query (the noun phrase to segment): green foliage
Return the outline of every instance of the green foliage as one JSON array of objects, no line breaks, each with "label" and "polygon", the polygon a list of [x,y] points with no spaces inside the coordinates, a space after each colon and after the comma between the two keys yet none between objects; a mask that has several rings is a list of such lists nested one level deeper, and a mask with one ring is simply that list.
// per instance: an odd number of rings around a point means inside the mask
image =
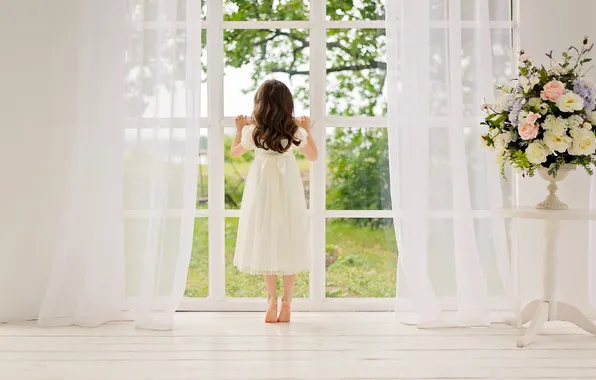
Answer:
[{"label": "green foliage", "polygon": [[[327,267],[327,277],[326,296],[331,297],[395,297],[397,250],[393,225],[388,225],[382,228],[373,228],[353,225],[340,221],[336,223],[329,223],[327,227],[327,240],[329,244],[327,255],[335,255],[335,260]],[[262,277],[245,274],[237,271],[233,264],[238,218],[227,218],[225,238],[226,295],[230,297],[266,297]],[[199,218],[195,222],[194,241],[185,294],[188,297],[208,297],[208,236],[205,232],[207,228],[207,219]],[[294,298],[309,297],[309,277],[307,272],[298,275],[295,287]]]},{"label": "green foliage", "polygon": [[[334,133],[327,141],[329,176],[329,188],[327,194],[327,208],[332,209],[378,210],[389,209],[391,205],[390,190],[387,130],[379,128],[337,128]],[[381,222],[373,219],[372,224],[378,226]],[[355,223],[361,220],[354,219]]]},{"label": "green foliage", "polygon": [[224,162],[226,166],[225,175],[225,200],[227,207],[235,209],[239,208],[244,188],[244,182],[247,171],[239,168],[248,166],[254,157],[254,152],[252,151],[246,153],[242,156],[237,158],[232,157],[230,152],[234,137],[225,135],[224,140]]},{"label": "green foliage", "polygon": [[[386,104],[383,94],[386,75],[386,65],[384,61],[385,29],[329,29],[327,36],[328,77],[327,102],[330,114],[346,116],[378,116],[386,113]],[[327,198],[327,206],[331,209],[388,209],[390,204],[388,158],[386,129],[337,128],[333,136],[328,139],[327,147],[330,185]],[[252,86],[243,90],[247,92],[253,92],[263,79],[272,73],[284,73],[291,79],[295,77],[305,77],[304,85],[294,87],[295,100],[305,108],[309,106],[308,84],[309,66],[309,35],[307,30],[236,30],[227,30],[224,35],[226,65],[237,68],[251,65]],[[302,0],[263,1],[227,0],[226,20],[234,21],[251,20],[302,20],[308,18],[308,8]],[[327,2],[327,14],[332,20],[384,19],[384,7],[382,0],[362,0],[356,7],[353,1],[331,0]],[[243,186],[241,176],[232,165],[232,173],[226,174],[226,202],[233,208],[240,198]],[[237,161],[228,156],[230,140],[226,142],[226,163],[237,165]]]},{"label": "green foliage", "polygon": [[[331,113],[338,115],[365,115],[380,114],[385,111],[385,103],[381,101],[386,75],[386,65],[383,61],[385,44],[385,30],[365,29],[329,29],[327,38],[328,58],[327,72],[330,78],[327,99]],[[304,77],[304,85],[294,86],[294,97],[304,108],[308,108],[309,53],[310,43],[308,30],[288,29],[253,29],[247,30],[236,29],[225,31],[224,36],[226,66],[238,68],[248,65],[252,67],[252,86],[242,90],[252,93],[266,76],[277,73],[286,74],[291,79],[295,77]],[[225,16],[227,20],[303,20],[308,18],[308,6],[301,0],[263,1],[229,0],[225,2],[228,10]],[[356,7],[352,1],[338,0],[331,0],[327,2],[328,15],[333,19],[379,19],[384,17],[384,8],[382,0],[364,0]]]},{"label": "green foliage", "polygon": [[227,0],[225,3],[225,10],[224,19],[227,21],[242,21],[257,20],[268,21],[272,20],[281,21],[290,21],[307,20],[309,15],[308,5],[302,0],[284,0],[280,1],[272,0]]}]

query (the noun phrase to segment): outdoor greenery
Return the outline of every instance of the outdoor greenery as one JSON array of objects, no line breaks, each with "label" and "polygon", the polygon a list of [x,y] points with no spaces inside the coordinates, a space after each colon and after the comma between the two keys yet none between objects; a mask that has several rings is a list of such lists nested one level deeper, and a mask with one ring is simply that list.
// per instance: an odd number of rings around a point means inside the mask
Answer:
[{"label": "outdoor greenery", "polygon": [[[390,220],[363,219],[328,219],[326,232],[327,252],[327,297],[390,297],[395,295],[395,280],[397,260],[397,250],[393,226]],[[327,129],[327,209],[346,210],[377,210],[390,209],[387,131],[382,128],[337,127]],[[386,101],[384,93],[386,74],[384,29],[334,29],[328,31],[327,42],[327,108],[329,114],[347,116],[383,116],[386,112]],[[294,83],[295,101],[307,110],[309,103],[309,30],[285,30],[233,29],[224,32],[225,62],[227,67],[238,68],[251,67],[252,86],[242,90],[253,93],[265,77],[271,74],[284,76]],[[260,20],[303,20],[308,18],[309,7],[303,0],[269,1],[225,0],[225,19],[233,21]],[[226,247],[226,294],[231,297],[265,297],[262,277],[243,274],[232,267],[238,218],[227,218],[225,235]],[[197,219],[186,296],[203,297],[208,295],[207,219]],[[233,135],[225,134],[225,200],[227,208],[236,209],[240,207],[244,183],[252,158],[251,153],[236,159],[228,155]],[[356,8],[352,0],[328,0],[327,5],[327,17],[333,20],[375,20],[384,18],[383,0],[361,0]],[[295,297],[308,297],[308,274],[300,274],[296,284]],[[299,155],[298,160],[307,195],[309,191],[309,162]]]},{"label": "outdoor greenery", "polygon": [[[397,251],[393,226],[389,221],[384,227],[379,228],[363,226],[371,222],[363,222],[361,226],[348,223],[344,220],[330,220],[327,224],[327,281],[326,296],[331,297],[391,297],[395,295],[396,255]],[[233,265],[233,260],[238,222],[238,218],[227,218],[225,235],[226,277],[226,295],[232,297],[266,297],[261,277],[240,273]],[[186,297],[206,297],[208,293],[208,272],[207,257],[208,237],[205,232],[207,228],[207,218],[198,218],[196,221],[192,255],[189,269],[186,293]],[[298,275],[295,287],[295,298],[308,297],[309,293],[308,273],[303,273]]]}]

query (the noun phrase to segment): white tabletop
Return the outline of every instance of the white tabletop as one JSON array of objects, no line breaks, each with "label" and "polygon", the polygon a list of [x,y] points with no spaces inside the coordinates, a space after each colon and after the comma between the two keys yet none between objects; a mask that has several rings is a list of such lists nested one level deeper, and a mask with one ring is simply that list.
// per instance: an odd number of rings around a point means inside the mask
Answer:
[{"label": "white tabletop", "polygon": [[543,210],[530,207],[520,207],[518,208],[501,210],[501,214],[505,217],[509,218],[528,219],[559,220],[596,220],[596,209],[579,209],[557,210]]}]

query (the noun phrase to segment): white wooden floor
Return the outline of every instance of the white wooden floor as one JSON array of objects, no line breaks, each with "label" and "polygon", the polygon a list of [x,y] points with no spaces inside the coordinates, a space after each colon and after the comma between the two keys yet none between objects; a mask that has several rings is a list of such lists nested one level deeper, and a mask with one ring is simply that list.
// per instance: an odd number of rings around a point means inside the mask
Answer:
[{"label": "white wooden floor", "polygon": [[596,379],[596,339],[569,325],[559,324],[549,325],[546,331],[554,335],[542,336],[532,347],[516,349],[517,331],[505,325],[495,325],[491,328],[424,330],[398,324],[391,313],[296,313],[292,325],[264,325],[261,313],[180,313],[177,317],[177,328],[172,332],[138,331],[129,323],[111,324],[96,329],[70,328],[39,329],[35,323],[0,325],[0,380],[204,380],[227,379],[243,380],[262,379],[319,379],[323,380],[350,379],[372,380],[379,379],[566,379]]}]

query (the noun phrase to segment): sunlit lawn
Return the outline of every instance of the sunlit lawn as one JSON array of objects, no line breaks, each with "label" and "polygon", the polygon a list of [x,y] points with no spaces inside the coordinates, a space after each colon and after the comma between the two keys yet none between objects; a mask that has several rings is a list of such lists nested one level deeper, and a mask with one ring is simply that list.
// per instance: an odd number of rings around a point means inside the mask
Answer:
[{"label": "sunlit lawn", "polygon": [[[373,228],[362,225],[357,225],[345,219],[328,220],[326,235],[327,265],[326,279],[327,283],[326,293],[328,297],[395,297],[395,288],[397,253],[394,230],[392,226]],[[233,261],[238,223],[238,218],[227,218],[225,222],[225,256],[226,296],[231,297],[266,297],[262,276],[239,273],[233,265]],[[208,293],[208,255],[207,218],[197,218],[195,222],[193,248],[188,275],[186,297],[206,297]],[[251,162],[234,161],[225,163],[226,174],[236,176],[241,180],[246,177]],[[295,288],[295,298],[309,297],[309,276],[307,272],[298,276]],[[298,163],[302,174],[309,170],[311,164],[302,158]],[[207,187],[208,169],[204,164],[201,168],[202,173],[203,187]]]},{"label": "sunlit lawn", "polygon": [[[373,228],[353,225],[343,221],[335,221],[327,223],[327,257],[336,256],[336,260],[327,267],[327,288],[326,293],[328,297],[391,297],[395,295],[395,285],[397,257],[393,227]],[[233,265],[233,260],[238,218],[226,218],[226,295],[230,297],[265,297],[262,277],[239,273]],[[196,219],[193,250],[187,284],[186,297],[206,297],[208,293],[208,268],[207,245],[207,218]],[[308,274],[300,274],[295,289],[295,297],[308,297]]]}]

